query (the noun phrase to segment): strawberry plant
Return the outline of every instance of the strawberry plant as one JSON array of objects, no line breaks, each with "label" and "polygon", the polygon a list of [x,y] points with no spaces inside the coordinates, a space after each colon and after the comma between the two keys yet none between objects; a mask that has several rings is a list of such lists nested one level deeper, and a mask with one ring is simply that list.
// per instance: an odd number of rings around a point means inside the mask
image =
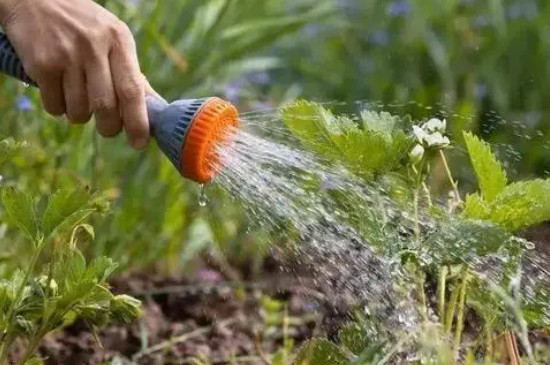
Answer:
[{"label": "strawberry plant", "polygon": [[[48,333],[78,319],[82,320],[94,331],[112,322],[130,323],[140,315],[140,301],[125,295],[115,295],[110,291],[106,281],[117,265],[110,258],[102,257],[92,260],[85,259],[78,249],[78,244],[94,237],[94,229],[88,222],[92,214],[105,212],[108,207],[106,199],[99,194],[78,188],[58,191],[45,200],[38,200],[15,187],[5,186],[0,193],[4,212],[3,219],[9,223],[10,227],[17,228],[25,238],[26,263],[16,268],[4,267],[4,274],[0,282],[0,364],[8,364],[11,350],[20,339],[24,340],[25,348],[16,364],[36,364],[41,362],[35,355],[41,340]],[[22,146],[10,140],[0,142],[4,150],[14,153]]]},{"label": "strawberry plant", "polygon": [[[475,354],[482,354],[486,363],[499,362],[506,356],[517,360],[519,355],[515,349],[519,341],[525,355],[532,363],[537,361],[529,336],[530,331],[550,325],[550,314],[548,310],[549,284],[543,269],[533,263],[531,250],[533,244],[515,236],[519,230],[550,220],[550,202],[544,198],[550,193],[550,180],[537,179],[510,183],[505,171],[488,144],[469,132],[463,134],[465,146],[479,184],[479,191],[470,193],[463,199],[447,157],[448,150],[454,147],[446,133],[446,121],[434,118],[416,123],[408,116],[396,116],[384,112],[364,111],[358,116],[336,115],[319,104],[301,101],[283,108],[282,117],[287,127],[306,148],[313,150],[335,164],[341,164],[368,184],[384,186],[384,190],[408,219],[403,219],[397,224],[387,223],[392,219],[383,219],[379,230],[363,229],[374,225],[369,207],[350,215],[349,223],[384,256],[399,257],[402,268],[414,283],[412,297],[416,299],[420,322],[414,334],[406,334],[396,343],[388,339],[370,339],[364,332],[365,322],[358,321],[341,335],[338,346],[324,339],[312,340],[303,347],[297,358],[299,364],[317,364],[352,363],[356,364],[387,363],[398,353],[413,354],[422,363],[453,363],[460,357],[470,364],[475,363]],[[430,177],[438,173],[446,177],[448,195],[442,199],[435,194],[430,186]],[[521,281],[522,270],[537,270],[541,278]],[[476,332],[477,340],[472,343],[463,340],[474,335],[466,328],[480,325],[483,329]],[[497,333],[504,337],[504,355],[497,350]],[[479,323],[467,323],[468,312],[476,313]],[[429,299],[428,292],[435,292],[434,299]],[[397,229],[408,234],[394,234]],[[345,196],[337,196],[341,200],[350,199]],[[350,345],[350,338],[357,341]]]}]

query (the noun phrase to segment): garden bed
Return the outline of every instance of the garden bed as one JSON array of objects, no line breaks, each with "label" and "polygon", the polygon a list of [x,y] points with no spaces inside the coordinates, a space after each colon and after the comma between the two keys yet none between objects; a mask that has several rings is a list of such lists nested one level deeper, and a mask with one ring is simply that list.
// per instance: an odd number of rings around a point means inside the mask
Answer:
[{"label": "garden bed", "polygon": [[158,277],[135,275],[115,279],[112,283],[114,291],[134,295],[143,301],[144,315],[139,322],[129,325],[112,325],[98,333],[96,339],[83,322],[77,322],[62,331],[50,335],[44,342],[40,351],[47,364],[98,364],[108,362],[118,357],[132,360],[137,363],[148,364],[185,364],[202,357],[214,364],[231,363],[266,364],[271,356],[287,342],[292,341],[296,346],[320,331],[324,315],[322,306],[307,287],[296,283],[294,279],[279,273],[272,273],[264,279],[234,283],[224,281],[217,272],[207,269],[194,279]]}]

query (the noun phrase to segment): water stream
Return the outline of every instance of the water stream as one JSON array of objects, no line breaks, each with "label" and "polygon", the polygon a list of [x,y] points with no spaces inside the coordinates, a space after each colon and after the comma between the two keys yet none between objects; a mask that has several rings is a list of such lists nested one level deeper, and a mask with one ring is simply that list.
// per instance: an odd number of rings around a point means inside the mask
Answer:
[{"label": "water stream", "polygon": [[[335,162],[326,160],[301,147],[283,126],[278,112],[245,113],[242,123],[246,126],[234,134],[232,143],[218,148],[223,167],[214,181],[248,211],[251,223],[277,235],[284,235],[295,257],[294,267],[299,267],[298,274],[308,273],[323,291],[333,305],[347,311],[350,307],[360,308],[372,325],[372,335],[380,333],[380,329],[396,338],[417,329],[421,317],[416,304],[414,282],[400,263],[404,249],[411,244],[415,222],[411,207],[400,205],[393,201],[383,184],[366,182]],[[524,271],[531,273],[520,285],[526,301],[535,296],[534,287],[542,284],[550,288],[550,274],[546,268],[550,261],[538,254],[528,255],[524,259]],[[496,253],[491,255],[470,257],[469,267],[496,289],[506,263],[503,257]],[[438,225],[428,217],[422,217],[422,228],[428,232]],[[435,245],[427,250],[427,257],[437,257],[439,253],[432,250],[446,251],[446,247]],[[392,112],[408,104],[383,106]],[[372,104],[359,103],[364,107],[374,108]],[[201,189],[201,203],[207,199]],[[495,117],[502,125],[507,122]]]}]

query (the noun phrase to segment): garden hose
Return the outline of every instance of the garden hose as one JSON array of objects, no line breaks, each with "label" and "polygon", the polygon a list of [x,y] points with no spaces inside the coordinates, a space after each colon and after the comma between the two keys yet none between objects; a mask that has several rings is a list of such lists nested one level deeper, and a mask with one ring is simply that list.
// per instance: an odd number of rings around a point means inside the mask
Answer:
[{"label": "garden hose", "polygon": [[[206,183],[214,177],[220,166],[219,156],[216,152],[217,147],[225,142],[232,132],[238,127],[239,121],[238,111],[231,103],[216,97],[200,99],[181,99],[169,104],[164,101],[148,95],[147,106],[151,133],[162,151],[184,177],[200,183]],[[0,72],[16,78],[30,85],[38,86],[26,73],[21,61],[6,35],[0,32]]]}]

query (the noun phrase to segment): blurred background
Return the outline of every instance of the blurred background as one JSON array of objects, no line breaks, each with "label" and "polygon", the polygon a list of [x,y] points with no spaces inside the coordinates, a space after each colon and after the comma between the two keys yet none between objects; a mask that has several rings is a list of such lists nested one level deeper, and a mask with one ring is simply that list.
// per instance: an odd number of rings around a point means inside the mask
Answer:
[{"label": "blurred background", "polygon": [[[242,110],[275,109],[283,103],[300,98],[357,105],[357,101],[378,101],[389,104],[414,102],[443,109],[462,118],[455,118],[451,132],[469,128],[499,146],[512,146],[509,168],[517,177],[546,176],[550,168],[550,151],[546,136],[550,131],[550,2],[539,0],[263,0],[104,0],[100,2],[129,24],[136,38],[143,71],[157,90],[168,99],[218,95],[237,103]],[[85,250],[92,255],[106,254],[114,258],[127,270],[152,269],[167,273],[191,272],[200,265],[199,253],[207,251],[221,266],[249,266],[252,275],[260,266],[269,244],[263,233],[252,230],[238,204],[212,186],[207,188],[211,203],[201,208],[198,203],[199,187],[182,179],[152,143],[146,152],[137,152],[128,147],[123,136],[110,140],[101,139],[95,132],[93,122],[86,126],[69,126],[66,121],[49,118],[41,108],[37,92],[5,77],[0,77],[0,136],[29,141],[29,145],[20,156],[0,167],[3,184],[15,185],[43,197],[61,187],[77,184],[104,191],[113,199],[112,212],[96,224],[96,240]],[[0,252],[17,257],[18,237],[0,227]]]}]

